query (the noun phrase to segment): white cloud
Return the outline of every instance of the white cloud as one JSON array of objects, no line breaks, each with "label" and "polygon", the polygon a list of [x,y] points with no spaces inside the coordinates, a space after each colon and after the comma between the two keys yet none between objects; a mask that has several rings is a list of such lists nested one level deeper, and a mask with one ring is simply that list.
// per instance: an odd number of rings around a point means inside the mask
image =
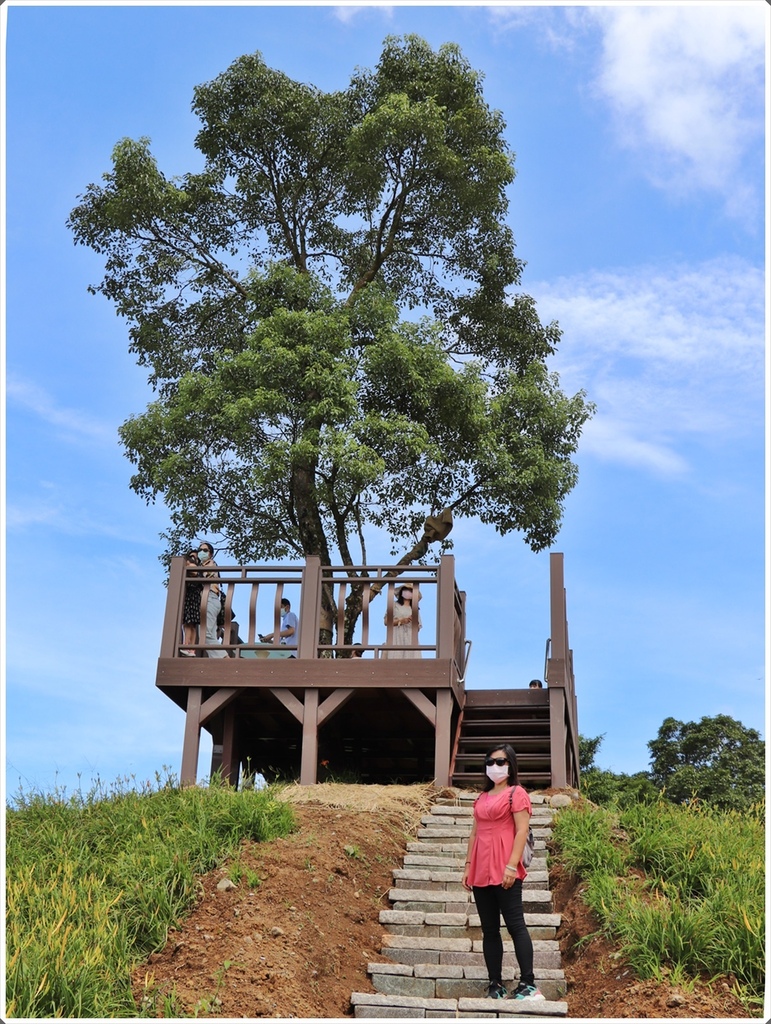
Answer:
[{"label": "white cloud", "polygon": [[33,413],[51,426],[57,428],[57,439],[78,442],[86,441],[91,443],[117,445],[117,437],[114,424],[101,422],[88,414],[76,409],[62,407],[45,391],[37,385],[20,377],[9,376],[6,386],[6,393],[9,401]]},{"label": "white cloud", "polygon": [[522,6],[509,3],[503,3],[498,5],[487,5],[486,10],[497,32],[522,29],[532,27],[536,28],[536,37],[544,40],[548,46],[555,50],[573,50],[580,35],[581,20],[574,8],[550,6],[529,3]]},{"label": "white cloud", "polygon": [[633,435],[633,425],[624,423],[620,417],[601,412],[584,427],[581,443],[581,454],[589,454],[606,461],[636,466],[660,476],[673,476],[685,474],[688,468],[686,461],[662,441],[643,440]]},{"label": "white cloud", "polygon": [[759,196],[753,196],[757,183],[746,177],[745,161],[748,151],[763,139],[765,4],[738,5],[680,5],[592,7],[584,13],[601,27],[604,39],[597,88],[614,110],[617,131],[623,143],[643,155],[642,170],[654,183],[682,194],[694,187],[723,195],[728,213],[740,218],[759,215]]},{"label": "white cloud", "polygon": [[5,525],[8,533],[20,533],[38,527],[46,528],[37,535],[50,538],[59,535],[75,538],[99,538],[120,540],[131,537],[134,544],[158,549],[156,526],[159,530],[167,524],[167,514],[162,503],[149,509],[141,504],[128,489],[100,491],[93,487],[84,487],[81,482],[66,483],[52,488],[45,483],[41,484],[49,494],[39,497],[34,494],[23,495],[7,503],[5,511]]},{"label": "white cloud", "polygon": [[764,300],[764,279],[762,270],[738,258],[719,258],[696,265],[633,267],[615,272],[594,272],[537,285],[541,298],[571,313],[585,336],[590,337],[597,352],[667,363],[682,369],[719,358],[720,372],[740,376],[762,364]]},{"label": "white cloud", "polygon": [[344,4],[342,5],[335,5],[332,9],[334,15],[337,19],[345,24],[349,24],[356,18],[365,12],[374,11],[379,12],[389,21],[393,14],[393,8],[391,5],[369,4]]},{"label": "white cloud", "polygon": [[[675,3],[651,5],[620,4],[558,7],[521,7],[506,5],[486,8],[496,32],[529,30],[553,50],[594,59],[589,37],[600,31],[600,49],[589,75],[596,97],[613,111],[613,130],[621,144],[639,156],[638,169],[650,182],[677,197],[689,196],[694,190],[720,195],[727,214],[754,231],[762,224],[762,172],[761,149],[764,127],[764,63],[767,8],[764,3],[734,4]],[[758,160],[747,160],[754,149]]]},{"label": "white cloud", "polygon": [[10,531],[44,524],[60,528],[65,524],[64,512],[61,507],[35,503],[25,505],[17,503],[7,504],[5,517],[6,529]]},{"label": "white cloud", "polygon": [[532,286],[543,320],[558,319],[564,337],[555,365],[567,390],[584,388],[598,407],[597,415],[584,431],[581,449],[611,461],[634,465],[664,475],[686,473],[690,464],[683,450],[690,443],[758,436],[763,429],[764,293],[763,273],[739,259],[718,259],[695,266],[660,268],[639,267],[615,273],[591,273]]}]

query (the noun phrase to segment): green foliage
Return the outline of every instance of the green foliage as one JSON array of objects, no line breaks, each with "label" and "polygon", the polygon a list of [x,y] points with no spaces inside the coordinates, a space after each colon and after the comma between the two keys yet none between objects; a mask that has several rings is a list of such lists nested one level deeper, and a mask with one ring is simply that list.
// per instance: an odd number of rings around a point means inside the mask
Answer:
[{"label": "green foliage", "polygon": [[655,740],[647,743],[651,754],[651,778],[658,787],[664,789],[668,799],[679,803],[696,797],[724,809],[743,809],[764,798],[765,789],[765,744],[756,730],[744,727],[741,723],[726,714],[703,718],[696,722],[684,723],[669,717],[662,724]]},{"label": "green foliage", "polygon": [[617,823],[617,815],[604,809],[597,809],[593,814],[561,813],[557,818],[554,834],[561,848],[561,859],[571,873],[583,876],[607,873],[613,876],[620,875],[624,868],[624,852],[613,845],[613,833]]},{"label": "green foliage", "polygon": [[559,848],[559,861],[585,881],[584,899],[597,915],[603,929],[620,943],[625,957],[640,977],[660,977],[664,966],[683,977],[734,975],[748,1004],[762,998],[765,971],[764,894],[765,805],[759,802],[743,812],[719,810],[696,801],[686,806],[676,806],[662,800],[657,803],[637,804],[621,812],[570,808],[560,812],[555,823],[554,838]]},{"label": "green foliage", "polygon": [[580,786],[582,795],[596,804],[625,807],[636,803],[657,800],[660,792],[652,783],[648,774],[644,772],[639,772],[632,775],[618,774],[599,768],[595,762],[596,756],[605,734],[592,738],[579,735],[579,744]]},{"label": "green foliage", "polygon": [[683,803],[697,798],[715,807],[726,810],[747,808],[765,796],[765,745],[758,732],[725,715],[703,718],[698,722],[682,723],[670,717],[661,725],[656,739],[647,744],[651,753],[651,770],[630,775],[613,773],[599,768],[594,761],[604,736],[590,738],[579,736],[579,755],[582,794],[595,803],[628,807],[637,803],[657,800],[660,794],[673,803]]},{"label": "green foliage", "polygon": [[638,803],[658,800],[660,792],[652,783],[648,774],[642,771],[631,775],[615,773],[594,767],[581,774],[580,790],[583,796],[595,803],[605,806],[627,807]]},{"label": "green foliage", "polygon": [[578,744],[579,748],[579,762],[580,772],[583,773],[595,767],[595,760],[597,752],[601,744],[605,734],[593,738],[589,738],[579,734]]},{"label": "green foliage", "polygon": [[130,968],[165,943],[168,931],[191,906],[198,894],[197,877],[235,850],[242,838],[263,841],[288,833],[294,826],[290,805],[276,800],[269,789],[236,791],[215,783],[206,789],[178,787],[172,779],[158,780],[159,788],[153,791],[149,783],[139,793],[119,783],[107,794],[98,783],[89,794],[65,798],[64,793],[19,795],[7,813],[7,1010],[10,1017],[99,1017],[134,1016],[136,1012],[130,986]]},{"label": "green foliage", "polygon": [[[193,107],[202,124],[195,143],[207,161],[204,172],[169,179],[158,169],[146,139],[120,141],[101,185],[90,184],[68,220],[76,240],[105,256],[105,277],[93,290],[106,296],[128,322],[132,350],[149,374],[158,399],[122,426],[120,438],[136,470],[131,487],[149,503],[161,496],[171,514],[169,552],[203,531],[219,537],[239,562],[318,554],[324,563],[365,564],[365,526],[386,530],[396,546],[419,535],[426,515],[447,507],[494,525],[503,535],[518,530],[534,551],[549,547],[559,530],[564,500],[578,476],[572,457],[591,407],[582,393],[568,398],[545,365],[561,338],[557,324],[541,325],[532,298],[516,292],[522,270],[505,217],[514,170],[501,116],[484,102],[480,77],[453,43],[434,50],[418,36],[386,39],[377,68],[356,70],[347,89],[327,94],[268,67],[258,53],[240,57],[219,77],[196,88]],[[362,547],[358,560],[349,549],[354,540]]]}]

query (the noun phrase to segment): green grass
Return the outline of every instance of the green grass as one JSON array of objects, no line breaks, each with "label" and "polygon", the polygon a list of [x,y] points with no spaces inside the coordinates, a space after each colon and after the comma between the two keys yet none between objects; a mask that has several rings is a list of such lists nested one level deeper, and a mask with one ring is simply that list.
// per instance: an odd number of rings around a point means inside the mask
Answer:
[{"label": "green grass", "polygon": [[192,906],[198,894],[198,877],[235,852],[243,839],[266,841],[292,831],[295,822],[290,805],[276,800],[272,788],[235,790],[216,782],[207,788],[181,787],[172,779],[156,777],[157,789],[148,784],[139,791],[128,787],[129,780],[114,784],[106,794],[99,783],[87,794],[65,798],[64,793],[17,795],[7,813],[6,845],[7,973],[7,1015],[11,1017],[136,1017],[137,1013],[130,986],[130,969],[166,943],[168,932]]},{"label": "green grass", "polygon": [[618,942],[631,967],[642,977],[662,977],[662,967],[681,979],[734,975],[739,995],[751,1011],[762,1005],[765,973],[764,892],[765,872],[764,803],[743,812],[720,812],[698,802],[683,807],[661,801],[654,804],[637,804],[626,810],[567,808],[557,816],[553,835],[559,847],[559,861],[586,882],[584,898],[597,915],[605,932]]}]

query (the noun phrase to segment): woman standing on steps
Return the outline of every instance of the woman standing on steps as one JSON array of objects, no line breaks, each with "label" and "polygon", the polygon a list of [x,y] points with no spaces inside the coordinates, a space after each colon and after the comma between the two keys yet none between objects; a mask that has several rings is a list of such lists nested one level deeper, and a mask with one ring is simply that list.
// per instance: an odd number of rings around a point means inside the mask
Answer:
[{"label": "woman standing on steps", "polygon": [[535,984],[533,968],[533,944],[525,924],[522,900],[522,885],[527,873],[521,860],[527,838],[532,807],[528,794],[518,783],[516,753],[510,744],[504,743],[491,749],[485,758],[486,780],[484,790],[474,803],[474,821],[470,835],[463,878],[463,886],[473,893],[483,933],[483,953],[489,977],[488,997],[505,998],[507,993],[502,981],[503,946],[500,921],[501,915],[513,941],[520,974],[519,986],[510,996],[515,999],[545,999]]}]

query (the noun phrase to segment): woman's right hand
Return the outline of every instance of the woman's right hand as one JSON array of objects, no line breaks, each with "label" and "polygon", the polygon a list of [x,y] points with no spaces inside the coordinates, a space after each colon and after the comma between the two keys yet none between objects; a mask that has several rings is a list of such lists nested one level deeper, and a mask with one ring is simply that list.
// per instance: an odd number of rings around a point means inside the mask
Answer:
[{"label": "woman's right hand", "polygon": [[462,882],[463,887],[468,891],[472,891],[472,887],[469,882],[470,865],[466,863],[465,867]]}]

